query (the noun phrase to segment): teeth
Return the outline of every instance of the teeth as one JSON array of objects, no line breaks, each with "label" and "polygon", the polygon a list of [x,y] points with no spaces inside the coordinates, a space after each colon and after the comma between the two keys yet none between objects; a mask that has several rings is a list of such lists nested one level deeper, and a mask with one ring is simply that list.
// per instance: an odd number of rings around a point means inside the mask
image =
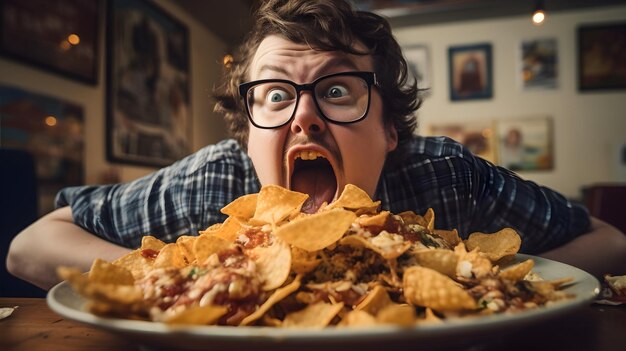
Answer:
[{"label": "teeth", "polygon": [[323,157],[319,152],[313,151],[301,151],[296,154],[296,158],[300,158],[304,160],[314,160],[318,158],[319,157]]}]

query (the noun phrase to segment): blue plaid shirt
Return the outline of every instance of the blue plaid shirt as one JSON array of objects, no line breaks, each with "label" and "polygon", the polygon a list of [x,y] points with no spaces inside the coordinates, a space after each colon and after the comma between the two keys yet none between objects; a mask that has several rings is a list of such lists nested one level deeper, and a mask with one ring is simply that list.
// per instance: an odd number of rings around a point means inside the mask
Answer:
[{"label": "blue plaid shirt", "polygon": [[[390,167],[383,171],[375,198],[381,200],[383,208],[396,213],[409,210],[422,214],[430,207],[435,211],[435,228],[446,229],[456,228],[463,239],[475,231],[494,232],[504,227],[514,227],[522,237],[522,253],[537,253],[556,247],[587,231],[590,225],[589,216],[585,208],[569,201],[557,192],[522,179],[513,173],[473,155],[460,144],[443,137],[416,137],[409,143],[407,160],[398,167]],[[219,209],[238,197],[259,191],[260,185],[251,161],[234,140],[226,140],[214,145],[210,145],[170,166],[132,182],[121,184],[64,188],[57,196],[56,207],[71,205],[75,223],[104,239],[128,247],[139,247],[142,235],[152,235],[170,243],[182,235],[195,235],[210,225],[226,219]]]}]

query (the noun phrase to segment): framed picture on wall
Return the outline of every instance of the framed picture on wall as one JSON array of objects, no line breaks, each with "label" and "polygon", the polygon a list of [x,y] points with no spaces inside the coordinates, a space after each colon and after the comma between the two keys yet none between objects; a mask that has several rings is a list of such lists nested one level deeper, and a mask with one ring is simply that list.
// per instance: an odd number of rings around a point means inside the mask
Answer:
[{"label": "framed picture on wall", "polygon": [[546,170],[552,169],[554,165],[553,148],[553,140],[552,119],[549,117],[531,117],[525,118],[497,121],[496,131],[498,142],[498,164],[513,171],[523,171]]},{"label": "framed picture on wall", "polygon": [[188,33],[186,26],[152,3],[142,0],[112,0],[108,2],[107,23],[107,147],[107,160],[115,162],[158,167],[168,165],[190,153],[192,148],[192,121],[190,99],[190,79]]},{"label": "framed picture on wall", "polygon": [[475,45],[457,46],[448,48],[449,64],[450,99],[454,101],[474,99],[487,99],[493,97],[492,68],[492,48],[491,44],[479,44]]},{"label": "framed picture on wall", "polygon": [[578,78],[579,90],[583,91],[598,90],[626,89],[626,22],[622,23],[591,25],[585,25],[578,28]]},{"label": "framed picture on wall", "polygon": [[98,80],[98,38],[99,0],[60,0],[56,1],[42,0],[1,0],[0,5],[0,52],[3,56],[47,70],[72,79],[95,85]]},{"label": "framed picture on wall", "polygon": [[56,194],[62,187],[84,185],[84,113],[83,106],[70,101],[47,95],[37,93],[10,86],[0,85],[0,148],[25,150],[33,156],[37,183],[38,210],[40,216],[54,210],[54,200]]},{"label": "framed picture on wall", "polygon": [[447,136],[462,144],[474,154],[493,163],[496,163],[496,146],[494,128],[494,124],[492,120],[473,120],[471,121],[440,123],[434,124],[429,127],[427,133],[433,136]]},{"label": "framed picture on wall", "polygon": [[423,93],[426,95],[430,95],[432,91],[431,68],[431,63],[428,46],[419,44],[421,45],[414,45],[403,47],[403,53],[407,62],[410,78],[409,82],[417,81],[417,85],[419,89],[424,89]]},{"label": "framed picture on wall", "polygon": [[540,89],[554,89],[557,87],[558,71],[557,40],[554,38],[543,38],[541,39],[525,40],[521,42],[520,72],[519,74],[523,90]]}]

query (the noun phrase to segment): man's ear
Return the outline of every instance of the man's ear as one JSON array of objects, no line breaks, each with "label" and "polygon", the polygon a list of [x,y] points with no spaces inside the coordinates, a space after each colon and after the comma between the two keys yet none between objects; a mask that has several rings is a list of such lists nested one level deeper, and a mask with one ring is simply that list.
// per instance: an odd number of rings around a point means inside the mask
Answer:
[{"label": "man's ear", "polygon": [[386,128],[387,140],[387,152],[389,152],[393,151],[397,148],[398,142],[398,134],[396,129],[393,123],[388,123]]}]

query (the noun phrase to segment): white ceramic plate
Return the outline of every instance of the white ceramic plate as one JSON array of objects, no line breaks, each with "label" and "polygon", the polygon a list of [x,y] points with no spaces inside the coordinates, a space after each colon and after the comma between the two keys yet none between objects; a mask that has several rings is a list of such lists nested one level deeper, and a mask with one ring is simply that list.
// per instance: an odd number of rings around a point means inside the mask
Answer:
[{"label": "white ceramic plate", "polygon": [[483,338],[494,338],[508,332],[513,332],[526,325],[564,314],[589,303],[599,293],[599,283],[593,276],[577,268],[558,262],[532,256],[518,254],[515,261],[519,262],[529,258],[535,259],[534,271],[547,280],[568,277],[574,278],[574,284],[564,290],[577,296],[573,299],[556,303],[548,306],[512,314],[505,314],[449,320],[442,324],[423,325],[407,328],[388,326],[360,329],[343,329],[331,328],[315,330],[309,329],[286,329],[267,327],[243,327],[197,326],[173,327],[162,323],[98,317],[84,310],[85,300],[75,292],[67,282],[60,283],[49,291],[47,301],[51,309],[64,317],[123,335],[143,345],[153,348],[171,348],[189,350],[205,349],[210,350],[277,350],[281,349],[314,350],[371,350],[384,348],[388,350],[403,346],[419,346],[420,350],[437,347],[458,345],[479,342]]}]

